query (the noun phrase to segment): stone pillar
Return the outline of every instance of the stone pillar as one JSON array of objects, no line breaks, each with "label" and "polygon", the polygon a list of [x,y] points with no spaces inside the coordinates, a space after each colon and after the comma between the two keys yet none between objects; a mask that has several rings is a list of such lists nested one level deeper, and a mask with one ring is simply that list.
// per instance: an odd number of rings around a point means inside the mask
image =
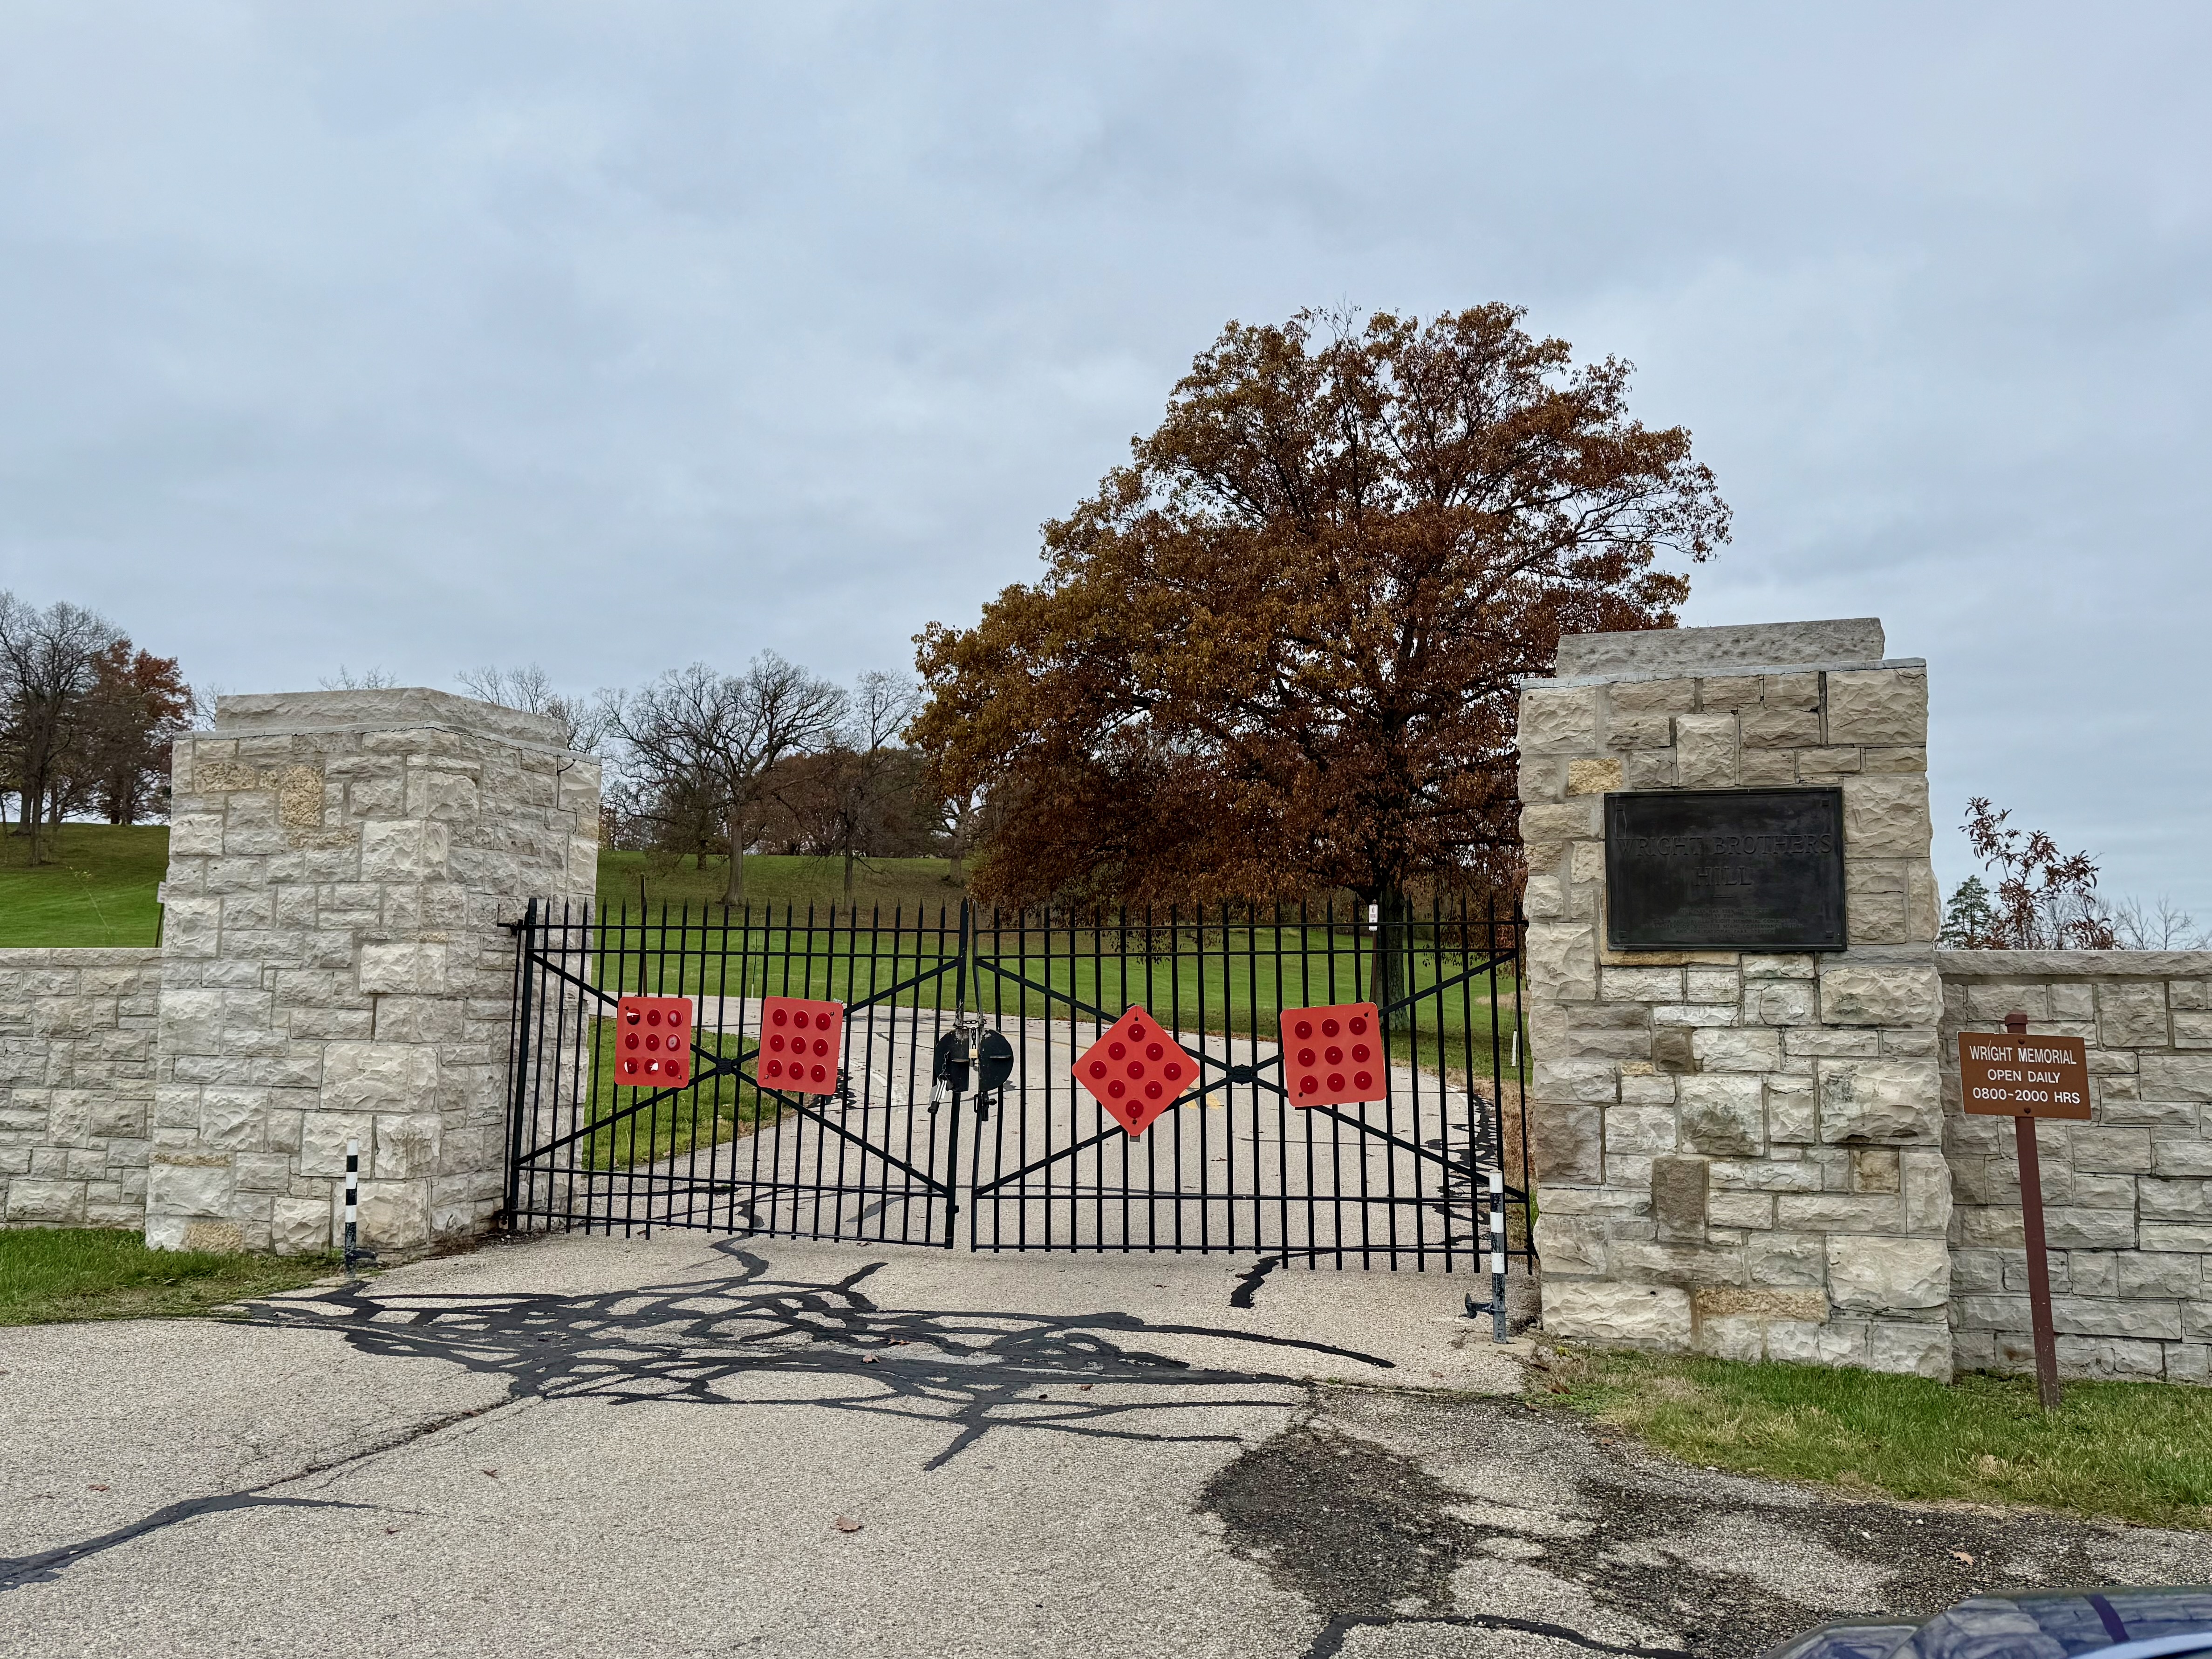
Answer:
[{"label": "stone pillar", "polygon": [[595,888],[599,763],[567,752],[554,720],[433,690],[398,689],[222,697],[212,728],[177,740],[145,1237],[155,1247],[302,1251],[331,1247],[347,1139],[361,1142],[364,1242],[399,1253],[486,1226],[501,1200],[515,921],[530,898],[585,901]]},{"label": "stone pillar", "polygon": [[[1527,846],[1532,1140],[1540,1170],[1544,1328],[1562,1336],[1741,1357],[1802,1359],[1948,1376],[1949,1211],[1938,1058],[1937,892],[1929,859],[1924,663],[1884,659],[1881,623],[1866,620],[1577,636],[1562,641],[1556,678],[1524,688],[1520,714],[1522,830]],[[1606,945],[1601,797],[1611,790],[1759,787],[1839,785],[1844,793],[1848,950],[1836,955],[1612,951]]]}]

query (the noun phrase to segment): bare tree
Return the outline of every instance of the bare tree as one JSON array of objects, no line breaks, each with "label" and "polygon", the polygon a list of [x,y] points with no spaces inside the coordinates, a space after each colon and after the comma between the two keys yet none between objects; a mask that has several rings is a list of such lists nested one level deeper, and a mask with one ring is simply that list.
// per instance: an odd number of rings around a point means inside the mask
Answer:
[{"label": "bare tree", "polygon": [[898,780],[912,784],[918,758],[897,742],[921,708],[921,690],[915,682],[879,670],[862,674],[850,695],[834,749],[824,758],[822,850],[842,859],[843,895],[848,902],[853,898],[856,864],[888,847],[911,805],[911,790],[896,787]]},{"label": "bare tree", "polygon": [[379,666],[372,666],[358,672],[350,670],[342,662],[335,675],[319,678],[319,686],[325,690],[392,689],[398,684],[398,676]]},{"label": "bare tree", "polygon": [[97,678],[100,659],[120,638],[119,631],[97,614],[63,601],[40,611],[0,589],[0,748],[21,809],[19,832],[29,837],[28,861],[42,861],[42,823],[50,804],[58,812],[64,807],[56,787],[67,782],[64,761]]},{"label": "bare tree", "polygon": [[791,756],[817,751],[832,740],[846,713],[847,697],[838,688],[771,652],[763,652],[739,675],[722,675],[703,663],[667,672],[641,691],[611,701],[611,728],[622,743],[623,763],[648,795],[665,810],[711,811],[721,824],[730,860],[724,902],[736,904],[744,898],[744,855],[763,821],[770,772]]},{"label": "bare tree", "polygon": [[983,824],[988,798],[984,789],[972,786],[954,795],[939,799],[935,803],[937,828],[943,839],[947,859],[947,878],[956,885],[965,884],[965,860]]},{"label": "bare tree", "polygon": [[2212,948],[2212,929],[2198,925],[2191,915],[2182,911],[2163,895],[2150,905],[2134,896],[2123,900],[2114,909],[2112,919],[2118,949],[2149,951],[2160,950],[2189,951]]},{"label": "bare tree", "polygon": [[517,668],[487,666],[457,675],[459,684],[471,695],[487,702],[554,718],[561,726],[568,750],[577,754],[599,754],[613,732],[613,698],[605,691],[591,699],[555,690],[549,676],[539,665],[533,663]]}]

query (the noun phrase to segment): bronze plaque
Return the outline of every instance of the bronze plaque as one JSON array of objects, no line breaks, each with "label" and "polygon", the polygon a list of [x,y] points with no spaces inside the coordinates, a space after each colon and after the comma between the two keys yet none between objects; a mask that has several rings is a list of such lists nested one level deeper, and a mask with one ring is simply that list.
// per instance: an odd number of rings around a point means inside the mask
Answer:
[{"label": "bronze plaque", "polygon": [[2090,1114],[2085,1040],[2078,1038],[1962,1032],[1958,1036],[1963,1108],[1967,1114],[2087,1121]]},{"label": "bronze plaque", "polygon": [[1607,944],[1617,951],[1718,949],[1764,952],[1841,951],[1847,947],[1844,899],[1843,805],[1840,788],[1632,792],[1607,794],[1604,807]]}]

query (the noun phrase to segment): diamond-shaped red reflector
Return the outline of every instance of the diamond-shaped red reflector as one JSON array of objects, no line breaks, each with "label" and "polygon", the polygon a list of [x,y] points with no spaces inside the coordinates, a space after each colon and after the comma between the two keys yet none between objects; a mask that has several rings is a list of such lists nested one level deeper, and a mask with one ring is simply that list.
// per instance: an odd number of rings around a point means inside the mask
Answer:
[{"label": "diamond-shaped red reflector", "polygon": [[614,1083],[620,1086],[667,1088],[688,1085],[691,1073],[691,1046],[695,1024],[693,1006],[687,998],[639,996],[623,996],[617,1006]]},{"label": "diamond-shaped red reflector", "polygon": [[1284,1085],[1292,1105],[1302,1107],[1383,1101],[1388,1096],[1388,1057],[1376,1004],[1358,1003],[1283,1010],[1280,1018]]},{"label": "diamond-shaped red reflector", "polygon": [[1128,1009],[1074,1064],[1074,1078],[1132,1137],[1138,1136],[1198,1081],[1198,1063],[1161,1030],[1140,1005]]},{"label": "diamond-shaped red reflector", "polygon": [[842,1063],[845,1004],[770,995],[763,999],[760,1048],[756,1060],[756,1075],[762,1086],[787,1092],[825,1096],[836,1094]]}]

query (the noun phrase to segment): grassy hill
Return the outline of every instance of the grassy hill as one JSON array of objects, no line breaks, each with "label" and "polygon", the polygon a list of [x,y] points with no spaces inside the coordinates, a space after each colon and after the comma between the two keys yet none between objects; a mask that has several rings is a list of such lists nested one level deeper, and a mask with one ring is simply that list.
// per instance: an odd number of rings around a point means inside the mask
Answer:
[{"label": "grassy hill", "polygon": [[[655,917],[665,903],[673,915],[688,904],[696,915],[702,906],[713,906],[719,916],[726,877],[726,861],[709,858],[702,870],[699,859],[602,849],[599,860],[598,897],[602,907],[627,907],[635,917],[641,902]],[[963,889],[949,878],[947,861],[940,858],[885,859],[856,868],[853,902],[865,908],[880,904],[887,918],[894,908],[902,906],[910,917],[919,906],[933,915],[939,906],[957,907]],[[745,898],[756,906],[773,903],[780,917],[785,905],[793,905],[803,915],[807,905],[846,907],[841,861],[834,859],[754,855],[745,859]]]},{"label": "grassy hill", "polygon": [[75,823],[60,826],[52,862],[32,867],[27,865],[28,842],[9,830],[0,832],[0,947],[139,947],[156,944],[160,914],[155,893],[166,872],[168,833],[166,826],[115,827]]},{"label": "grassy hill", "polygon": [[[25,839],[0,830],[0,948],[150,946],[157,942],[160,913],[155,893],[166,872],[168,831],[163,825],[125,827],[71,823],[60,827],[52,862],[29,867]],[[634,916],[641,899],[656,916],[662,907],[720,905],[726,875],[720,861],[674,860],[635,852],[602,852],[598,876],[600,903],[629,908]],[[940,858],[882,860],[857,871],[854,899],[861,905],[915,908],[957,905],[962,894]],[[757,904],[795,905],[802,915],[808,905],[844,904],[842,866],[835,860],[763,856],[747,859],[747,895]]]}]

